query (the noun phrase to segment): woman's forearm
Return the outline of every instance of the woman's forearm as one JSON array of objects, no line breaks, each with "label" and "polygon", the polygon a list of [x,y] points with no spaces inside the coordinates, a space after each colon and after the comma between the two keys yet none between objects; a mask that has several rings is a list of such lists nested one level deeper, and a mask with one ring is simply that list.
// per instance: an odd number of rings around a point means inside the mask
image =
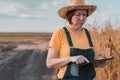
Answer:
[{"label": "woman's forearm", "polygon": [[66,65],[71,62],[71,61],[70,57],[65,57],[67,58],[52,58],[48,60],[47,61],[47,67],[50,68],[58,68],[63,66]]}]

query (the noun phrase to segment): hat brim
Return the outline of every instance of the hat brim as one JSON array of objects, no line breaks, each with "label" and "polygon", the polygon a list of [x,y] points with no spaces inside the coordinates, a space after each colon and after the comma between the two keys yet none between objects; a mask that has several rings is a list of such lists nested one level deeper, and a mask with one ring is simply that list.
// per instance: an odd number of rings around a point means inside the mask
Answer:
[{"label": "hat brim", "polygon": [[72,6],[68,6],[61,8],[58,12],[59,16],[63,18],[64,19],[66,19],[66,16],[69,11],[81,9],[79,10],[87,10],[88,12],[88,16],[89,16],[95,11],[97,7],[93,5],[70,5]]}]

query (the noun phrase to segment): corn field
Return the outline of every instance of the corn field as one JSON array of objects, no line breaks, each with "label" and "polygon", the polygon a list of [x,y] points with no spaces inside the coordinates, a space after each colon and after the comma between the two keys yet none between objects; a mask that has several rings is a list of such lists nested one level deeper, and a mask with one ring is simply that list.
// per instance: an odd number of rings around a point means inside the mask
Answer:
[{"label": "corn field", "polygon": [[[95,28],[89,29],[95,33],[95,35],[99,44],[100,51],[98,52],[98,56],[101,57],[105,57],[105,54],[104,53],[106,48],[110,48],[111,57],[112,56],[116,59],[111,60],[105,68],[96,68],[96,78],[93,80],[120,80],[120,75],[119,77],[120,73],[120,28],[114,29],[113,29],[111,25],[107,25],[106,28],[102,29],[101,29],[100,33],[99,30]],[[40,45],[46,45],[46,48],[44,49],[48,49],[49,37],[50,39],[51,35],[51,34],[44,35],[43,33],[43,35],[39,34],[40,35],[36,34],[38,35],[35,34],[27,35],[24,34],[20,36],[12,35],[6,35],[8,34],[4,35],[2,34],[1,36],[0,34],[1,45],[6,42],[3,41],[7,41],[9,42],[14,41],[12,42],[16,43],[16,41],[35,41],[33,42],[38,41],[37,43]],[[42,80],[55,80],[56,76],[56,70],[51,70],[51,72],[50,72],[46,70],[47,75],[40,74],[42,75]],[[44,58],[40,59],[44,61],[46,58],[42,57]],[[47,63],[43,62],[45,68],[46,67],[45,64]],[[44,40],[44,42],[42,42],[39,41],[42,39],[42,41]],[[48,38],[46,38],[47,36]],[[44,43],[45,41],[46,43]],[[47,43],[47,45],[45,44]],[[41,48],[43,48],[42,46]],[[44,72],[43,70],[42,72]],[[41,38],[40,37],[41,35]],[[47,51],[46,52],[47,54]]]},{"label": "corn field", "polygon": [[107,25],[107,27],[103,30],[101,30],[101,34],[100,32],[99,34],[96,28],[93,28],[94,33],[95,31],[95,36],[96,36],[99,43],[100,48],[99,55],[101,57],[105,57],[104,54],[105,49],[109,47],[110,49],[111,56],[115,58],[116,59],[111,60],[105,68],[96,68],[96,78],[93,80],[120,80],[120,75],[119,77],[120,73],[120,31],[119,27],[118,29],[112,29],[111,25]]}]

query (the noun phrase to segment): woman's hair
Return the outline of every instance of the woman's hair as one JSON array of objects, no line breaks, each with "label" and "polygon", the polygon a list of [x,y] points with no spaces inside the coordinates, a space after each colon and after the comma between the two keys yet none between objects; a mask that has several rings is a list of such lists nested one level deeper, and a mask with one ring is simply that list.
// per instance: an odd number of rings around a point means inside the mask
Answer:
[{"label": "woman's hair", "polygon": [[[69,24],[72,24],[72,21],[71,20],[76,11],[77,10],[71,10],[73,11],[69,11],[66,16],[67,20],[68,20]],[[88,15],[88,9],[87,11],[87,17]]]},{"label": "woman's hair", "polygon": [[68,20],[69,24],[72,24],[72,21],[71,20],[76,11],[77,10],[71,10],[73,11],[69,11],[66,16],[67,20]]}]

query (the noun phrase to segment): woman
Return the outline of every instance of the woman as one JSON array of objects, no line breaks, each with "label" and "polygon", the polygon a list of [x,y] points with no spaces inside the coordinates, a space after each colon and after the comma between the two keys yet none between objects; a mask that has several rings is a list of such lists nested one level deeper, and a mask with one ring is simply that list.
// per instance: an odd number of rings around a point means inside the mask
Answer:
[{"label": "woman", "polygon": [[[96,39],[95,39],[93,34],[91,33],[86,29],[82,27],[86,20],[88,16],[89,16],[95,11],[96,7],[97,6],[89,5],[84,5],[84,1],[82,0],[70,0],[70,5],[65,7],[61,8],[58,13],[59,13],[60,17],[67,20],[69,23],[69,25],[68,25],[62,29],[59,29],[53,33],[52,37],[50,41],[48,53],[47,60],[47,67],[50,68],[55,68],[59,69],[57,76],[58,78],[56,79],[61,80],[93,80],[94,76],[95,78],[95,73],[94,66],[93,64],[89,64],[82,66],[78,66],[84,63],[89,63],[89,62],[94,60],[97,59],[96,52],[97,54],[98,49]],[[102,66],[101,64],[98,65]]]}]

